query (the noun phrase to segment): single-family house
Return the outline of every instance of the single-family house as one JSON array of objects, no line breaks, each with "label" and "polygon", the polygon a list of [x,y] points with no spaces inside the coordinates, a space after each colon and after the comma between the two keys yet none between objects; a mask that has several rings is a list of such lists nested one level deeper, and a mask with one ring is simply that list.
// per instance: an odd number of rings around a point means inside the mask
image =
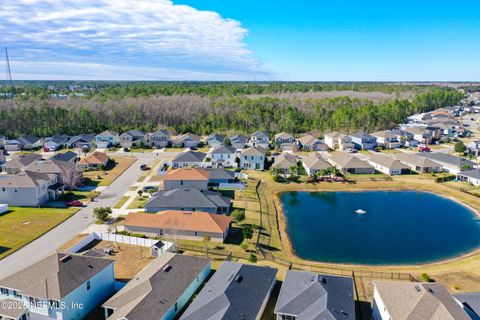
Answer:
[{"label": "single-family house", "polygon": [[185,133],[175,137],[172,142],[173,146],[177,147],[194,148],[198,147],[201,141],[201,137],[192,133]]},{"label": "single-family house", "polygon": [[460,304],[455,300],[445,287],[440,284],[392,281],[373,281],[374,293],[372,320],[408,320],[412,319],[433,320],[471,320]]},{"label": "single-family house", "polygon": [[274,311],[277,320],[323,319],[336,320],[356,320],[353,279],[348,277],[326,275],[309,272],[288,270],[285,276]]},{"label": "single-family house", "polygon": [[95,136],[95,145],[99,148],[107,148],[111,147],[116,146],[118,145],[120,141],[120,137],[118,133],[114,131],[108,130],[105,131]]},{"label": "single-family house", "polygon": [[466,147],[467,147],[467,153],[475,157],[478,157],[480,154],[480,140],[475,140],[470,142],[469,142]]},{"label": "single-family house", "polygon": [[336,150],[334,149],[338,149],[341,151],[347,150],[348,149],[352,149],[356,146],[352,143],[352,141],[351,137],[342,133],[338,132],[333,132],[325,134],[324,139],[325,144],[331,149]]},{"label": "single-family house", "polygon": [[9,174],[15,174],[19,172],[24,169],[31,164],[42,159],[42,157],[40,154],[32,153],[26,153],[18,156],[3,164],[2,167],[2,171],[3,171]]},{"label": "single-family house", "polygon": [[42,147],[43,143],[44,140],[35,136],[27,135],[20,137],[16,139],[20,142],[21,148],[23,150],[27,150],[38,149]]},{"label": "single-family house", "polygon": [[159,257],[153,260],[124,287],[116,294],[103,304],[106,320],[172,320],[176,318],[187,303],[209,275],[211,271],[211,265],[208,259],[165,252]]},{"label": "single-family house", "polygon": [[249,142],[248,141],[249,146],[256,147],[261,147],[265,149],[268,149],[270,142],[269,133],[264,131],[257,131],[252,134],[251,135]]},{"label": "single-family house", "polygon": [[205,169],[208,175],[208,187],[211,188],[219,187],[228,188],[233,186],[233,184],[237,183],[237,180],[235,172],[231,170],[227,170],[218,168],[212,168],[210,169]]},{"label": "single-family house", "polygon": [[184,167],[202,168],[208,166],[207,159],[207,154],[203,152],[189,150],[181,153],[176,156],[172,161],[172,168],[186,168]]},{"label": "single-family house", "polygon": [[427,158],[441,165],[444,171],[454,174],[456,174],[463,171],[467,171],[472,169],[476,167],[476,163],[461,157],[445,153],[440,153],[422,152],[417,155]]},{"label": "single-family house", "polygon": [[279,133],[274,136],[274,142],[275,146],[281,149],[283,144],[294,144],[296,140],[295,139],[291,134],[284,132],[280,132],[282,133]]},{"label": "single-family house", "polygon": [[129,131],[122,133],[119,138],[120,140],[120,145],[122,148],[126,148],[139,147],[146,145],[146,135],[144,132],[136,130],[129,130]]},{"label": "single-family house", "polygon": [[210,279],[183,314],[179,320],[197,320],[214,319],[235,320],[239,319],[246,320],[253,320],[260,319],[266,306],[271,293],[276,282],[276,277],[277,269],[243,264],[237,262],[225,261]]},{"label": "single-family house", "polygon": [[242,135],[237,134],[230,137],[229,136],[230,143],[231,141],[231,146],[238,150],[244,149],[248,141],[248,138]]},{"label": "single-family house", "polygon": [[78,161],[77,165],[79,170],[97,170],[106,167],[109,161],[109,158],[107,154],[103,152],[99,151],[95,151],[90,155]]},{"label": "single-family house", "polygon": [[284,153],[276,157],[274,162],[272,166],[272,169],[277,169],[280,174],[287,175],[292,174],[292,167],[293,167],[297,168],[298,164],[297,163],[297,157],[294,155],[286,153]]},{"label": "single-family house", "polygon": [[51,174],[56,175],[58,184],[63,184],[63,187],[70,190],[76,186],[81,182],[82,178],[82,174],[80,170],[78,170],[76,164],[59,160],[53,159],[37,161],[31,164],[25,168],[25,171],[47,174]]},{"label": "single-family house", "polygon": [[130,213],[127,217],[124,224],[126,232],[138,233],[153,237],[163,236],[168,238],[203,241],[204,237],[207,236],[213,241],[223,243],[227,236],[230,229],[231,219],[229,216],[197,211],[188,211],[169,210],[165,211],[161,211],[155,214],[149,213]]},{"label": "single-family house", "polygon": [[400,148],[401,146],[401,142],[399,138],[398,134],[394,133],[390,131],[378,131],[371,134],[371,135],[376,138],[377,145],[384,148],[389,149]]},{"label": "single-family house", "polygon": [[245,169],[253,169],[263,171],[265,163],[265,149],[257,146],[258,147],[250,147],[242,150],[239,157],[240,161],[240,168]]},{"label": "single-family house", "polygon": [[302,164],[306,172],[309,176],[311,176],[315,174],[317,175],[322,171],[327,170],[332,167],[331,166],[319,153],[314,152],[307,156],[303,157]]},{"label": "single-family house", "polygon": [[43,146],[43,151],[47,152],[51,152],[56,151],[64,147],[67,143],[70,138],[69,136],[65,135],[58,135],[46,138],[45,138]]},{"label": "single-family house", "polygon": [[480,187],[480,169],[473,169],[468,171],[458,172],[457,174],[457,178],[460,182],[461,181],[467,182],[473,185],[473,186]]},{"label": "single-family house", "polygon": [[222,168],[225,167],[235,168],[238,166],[237,161],[236,149],[231,146],[226,146],[220,145],[222,146],[215,147],[210,153],[211,159],[211,163],[212,167]]},{"label": "single-family house", "polygon": [[394,158],[399,160],[410,167],[410,169],[419,173],[435,173],[442,172],[443,170],[442,166],[436,162],[429,159],[421,156],[417,154],[403,153],[393,154]]},{"label": "single-family house", "polygon": [[305,151],[328,151],[329,147],[328,145],[319,139],[309,134],[307,134],[295,140],[298,146],[298,147]]},{"label": "single-family house", "polygon": [[374,167],[378,171],[388,175],[394,175],[411,174],[411,168],[399,160],[394,158],[382,155],[373,155],[369,157],[368,163]]},{"label": "single-family house", "polygon": [[453,297],[460,303],[464,310],[470,317],[473,320],[480,320],[480,292],[470,292],[468,293],[454,294]]},{"label": "single-family house", "polygon": [[83,134],[79,135],[70,137],[68,141],[66,143],[66,147],[69,148],[83,149],[86,148],[90,149],[93,145],[95,141],[95,138],[96,134]]},{"label": "single-family house", "polygon": [[28,171],[23,171],[17,174],[0,176],[0,203],[4,203],[13,206],[27,206],[32,207],[42,205],[51,200],[56,200],[63,191],[63,184],[57,182],[57,176],[54,174],[47,174]]},{"label": "single-family house", "polygon": [[373,136],[364,132],[358,132],[350,135],[350,137],[356,149],[361,150],[373,150],[377,145],[376,138]]},{"label": "single-family house", "polygon": [[64,320],[83,319],[95,308],[115,292],[114,260],[73,254],[53,253],[40,261],[7,277],[0,280],[0,301],[9,300],[17,302],[11,305],[21,315],[20,319],[55,319]]},{"label": "single-family house", "polygon": [[154,194],[144,206],[146,212],[153,213],[168,210],[193,211],[202,211],[210,213],[229,213],[231,208],[231,199],[223,196],[219,193],[211,191],[185,188],[178,188],[180,189],[164,190],[160,191]]},{"label": "single-family house", "polygon": [[205,169],[193,168],[179,168],[167,172],[163,178],[163,190],[169,190],[181,188],[197,189],[202,190],[208,190],[209,174]]},{"label": "single-family house", "polygon": [[345,153],[340,153],[331,156],[328,160],[328,162],[339,170],[344,173],[357,174],[371,174],[375,173],[375,169],[369,164],[365,161],[361,160],[353,155]]},{"label": "single-family house", "polygon": [[406,127],[404,131],[409,139],[408,140],[412,139],[417,141],[422,144],[427,144],[425,145],[431,144],[431,143],[433,139],[432,132],[426,128],[417,126],[414,126],[410,127]]},{"label": "single-family house", "polygon": [[217,148],[223,145],[224,144],[225,136],[221,134],[215,133],[210,133],[212,134],[208,135],[205,141],[207,145],[213,148]]},{"label": "single-family house", "polygon": [[17,139],[9,139],[5,141],[3,148],[7,151],[18,151],[22,150],[23,146],[21,142]]},{"label": "single-family house", "polygon": [[78,154],[72,151],[68,151],[63,153],[58,153],[51,157],[50,159],[58,160],[61,161],[72,163],[76,163],[78,159]]},{"label": "single-family house", "polygon": [[156,131],[152,133],[147,133],[146,138],[147,145],[149,145],[158,148],[164,148],[168,146],[168,145],[171,141],[171,133],[166,130],[162,129]]}]

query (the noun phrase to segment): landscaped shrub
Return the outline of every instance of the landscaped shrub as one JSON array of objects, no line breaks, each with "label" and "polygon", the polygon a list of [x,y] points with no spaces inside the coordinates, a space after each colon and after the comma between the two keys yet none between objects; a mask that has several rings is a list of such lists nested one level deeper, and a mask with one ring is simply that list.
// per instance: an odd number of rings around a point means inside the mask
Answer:
[{"label": "landscaped shrub", "polygon": [[250,254],[248,260],[250,263],[257,263],[257,258],[255,254],[251,253]]},{"label": "landscaped shrub", "polygon": [[243,210],[235,209],[232,213],[231,215],[233,220],[237,222],[240,222],[245,220],[245,212]]},{"label": "landscaped shrub", "polygon": [[251,226],[249,225],[244,225],[242,230],[243,232],[243,234],[244,238],[249,239],[251,239],[253,236],[253,231]]}]

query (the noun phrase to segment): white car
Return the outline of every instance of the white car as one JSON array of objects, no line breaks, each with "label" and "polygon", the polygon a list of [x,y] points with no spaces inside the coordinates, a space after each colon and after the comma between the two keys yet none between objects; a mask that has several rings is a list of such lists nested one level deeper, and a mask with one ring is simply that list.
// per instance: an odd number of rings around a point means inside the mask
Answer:
[{"label": "white car", "polygon": [[351,153],[356,153],[357,151],[357,150],[352,148],[349,148],[345,149],[346,152]]}]

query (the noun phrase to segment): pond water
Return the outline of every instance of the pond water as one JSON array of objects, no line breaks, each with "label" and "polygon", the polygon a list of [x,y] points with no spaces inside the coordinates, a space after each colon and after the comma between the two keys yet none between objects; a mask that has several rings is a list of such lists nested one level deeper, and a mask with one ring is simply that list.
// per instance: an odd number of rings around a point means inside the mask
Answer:
[{"label": "pond water", "polygon": [[480,219],[468,208],[454,201],[431,193],[412,191],[364,191],[360,192],[284,192],[280,196],[287,221],[287,232],[296,254],[301,258],[316,261],[339,263],[381,265],[416,264],[438,261],[458,256],[472,251],[480,247]]}]

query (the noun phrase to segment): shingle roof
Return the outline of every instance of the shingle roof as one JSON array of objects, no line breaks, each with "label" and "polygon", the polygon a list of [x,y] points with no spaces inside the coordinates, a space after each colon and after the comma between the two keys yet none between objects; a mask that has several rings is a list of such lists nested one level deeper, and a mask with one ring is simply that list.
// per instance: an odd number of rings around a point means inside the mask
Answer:
[{"label": "shingle roof", "polygon": [[301,143],[304,146],[309,146],[315,143],[320,142],[322,141],[309,134],[307,134],[297,139],[297,141]]},{"label": "shingle roof", "polygon": [[385,156],[379,155],[373,155],[369,157],[370,161],[380,165],[389,169],[395,169],[400,170],[405,169],[409,169],[409,167],[400,161],[396,159]]},{"label": "shingle roof", "polygon": [[207,155],[206,153],[195,151],[187,151],[177,155],[172,161],[173,162],[203,162]]},{"label": "shingle roof", "polygon": [[22,303],[21,302],[20,304],[18,300],[9,299],[5,299],[0,301],[0,315],[9,319],[17,319],[23,315],[26,311],[26,310]]},{"label": "shingle roof", "polygon": [[347,168],[354,168],[352,169],[361,168],[373,168],[371,165],[364,161],[363,161],[356,157],[352,155],[344,153],[338,153],[332,156],[331,155],[330,160],[339,166],[344,169]]},{"label": "shingle roof", "polygon": [[316,274],[309,272],[296,271],[288,270],[285,277],[275,308],[275,313],[297,316],[297,319],[321,320],[325,319],[334,320],[355,320],[355,306],[353,292],[353,282],[352,278]]},{"label": "shingle roof", "polygon": [[42,260],[12,275],[0,280],[0,287],[10,288],[19,292],[20,294],[44,299],[61,300],[88,280],[114,262],[113,260],[107,259],[89,257],[70,254],[55,253],[48,256]]},{"label": "shingle roof", "polygon": [[395,158],[409,165],[414,166],[423,167],[421,168],[430,167],[441,167],[441,165],[427,158],[419,156],[420,155],[414,154],[400,153],[394,155]]},{"label": "shingle roof", "polygon": [[165,181],[190,180],[208,180],[209,175],[207,171],[203,169],[191,168],[182,168],[169,171],[168,171],[164,178]]},{"label": "shingle roof", "polygon": [[66,135],[57,135],[44,139],[48,142],[52,142],[57,144],[61,144],[66,143],[69,139],[70,137]]},{"label": "shingle roof", "polygon": [[236,152],[236,148],[229,146],[223,146],[223,145],[213,149],[211,152],[211,154],[235,154]]},{"label": "shingle roof", "polygon": [[102,136],[108,136],[106,135],[111,136],[109,135],[114,136],[118,136],[118,132],[117,132],[110,130],[106,130],[97,135]]},{"label": "shingle roof", "polygon": [[265,149],[257,146],[258,147],[250,147],[243,150],[242,149],[241,155],[254,156],[264,156],[265,154]]},{"label": "shingle roof", "polygon": [[274,168],[288,169],[293,166],[297,166],[297,157],[293,155],[289,154],[281,154],[281,155],[275,158],[275,163],[271,166]]},{"label": "shingle roof", "polygon": [[264,301],[269,294],[273,283],[274,283],[277,270],[272,268],[241,264],[235,262],[227,261],[217,270],[180,319],[183,320],[236,320],[240,319],[245,320],[253,320],[257,318]]},{"label": "shingle roof", "polygon": [[232,179],[235,179],[235,172],[231,170],[227,170],[218,168],[214,168],[212,169],[206,169],[206,172],[207,170],[209,180]]},{"label": "shingle roof", "polygon": [[411,320],[415,319],[430,320],[435,320],[439,319],[446,320],[471,320],[465,312],[446,289],[441,284],[432,284],[405,282],[383,281],[374,281],[373,284],[387,309],[392,319],[399,320]]},{"label": "shingle roof", "polygon": [[317,153],[313,153],[303,158],[303,161],[306,167],[312,169],[320,170],[328,168],[332,166],[319,154]]},{"label": "shingle roof", "polygon": [[[455,293],[454,298],[464,305],[467,308],[475,313],[480,320],[480,292],[472,292],[470,293],[456,294]],[[475,320],[475,318],[472,319]]]},{"label": "shingle roof", "polygon": [[[195,280],[198,275],[209,265],[209,260],[204,258],[187,256],[165,252],[159,257],[155,259],[122,289],[102,306],[117,310],[107,319],[111,320],[126,319],[144,320],[159,319],[163,318],[168,311],[180,297]],[[169,264],[169,268],[163,268]]]},{"label": "shingle roof", "polygon": [[280,138],[283,139],[288,139],[293,138],[293,135],[290,134],[285,132],[282,132],[277,134],[274,136],[275,141],[276,140]]},{"label": "shingle roof", "polygon": [[174,141],[178,143],[188,139],[191,140],[198,141],[198,143],[201,139],[201,137],[192,133],[185,133],[180,135],[179,135],[176,137],[175,137]]},{"label": "shingle roof", "polygon": [[79,161],[79,164],[101,164],[106,162],[109,158],[107,154],[103,152],[97,151],[94,152],[94,153],[87,157]]},{"label": "shingle roof", "polygon": [[242,135],[241,135],[238,134],[234,135],[229,138],[232,143],[234,142],[237,143],[246,143],[248,139],[247,137]]},{"label": "shingle roof", "polygon": [[209,208],[230,206],[231,199],[222,196],[218,193],[210,191],[201,191],[197,189],[191,189],[179,188],[181,189],[163,190],[155,193],[152,197],[144,206],[146,208],[170,208],[174,209],[181,208]]},{"label": "shingle roof", "polygon": [[10,175],[0,176],[0,187],[35,187],[39,186],[39,181],[48,181],[53,177],[49,174],[27,171],[23,171],[15,175]]},{"label": "shingle roof", "polygon": [[444,163],[460,167],[461,166],[465,164],[468,165],[472,166],[472,167],[476,165],[475,163],[471,161],[464,158],[444,153],[438,153],[422,152],[418,155],[432,160],[436,162]]},{"label": "shingle roof", "polygon": [[466,171],[460,173],[460,175],[471,178],[476,179],[480,179],[480,169],[475,169]]},{"label": "shingle roof", "polygon": [[60,153],[59,153],[55,155],[50,159],[53,159],[62,161],[66,161],[67,162],[78,157],[77,153],[76,153],[72,151],[66,151],[68,152]]},{"label": "shingle roof", "polygon": [[22,168],[26,167],[34,162],[42,159],[42,157],[40,154],[32,153],[27,153],[19,156],[6,163],[5,166],[7,168]]},{"label": "shingle roof", "polygon": [[135,130],[130,130],[128,131],[123,134],[127,134],[135,138],[143,138],[145,135],[145,133],[141,131]]},{"label": "shingle roof", "polygon": [[41,173],[60,174],[65,174],[69,171],[75,169],[75,164],[69,162],[53,159],[48,160],[35,162],[28,166],[25,170],[26,171]]},{"label": "shingle roof", "polygon": [[231,222],[231,218],[224,215],[213,214],[199,211],[189,211],[168,210],[164,211],[161,211],[156,214],[140,213],[130,213],[125,220],[125,226],[131,226],[153,228],[170,230],[197,231],[203,232],[222,233],[226,232]]},{"label": "shingle roof", "polygon": [[223,143],[225,136],[221,134],[215,133],[211,133],[206,139],[207,142],[216,141]]},{"label": "shingle roof", "polygon": [[26,135],[26,136],[19,137],[17,140],[21,142],[23,144],[34,144],[40,140],[41,139],[35,136]]}]

